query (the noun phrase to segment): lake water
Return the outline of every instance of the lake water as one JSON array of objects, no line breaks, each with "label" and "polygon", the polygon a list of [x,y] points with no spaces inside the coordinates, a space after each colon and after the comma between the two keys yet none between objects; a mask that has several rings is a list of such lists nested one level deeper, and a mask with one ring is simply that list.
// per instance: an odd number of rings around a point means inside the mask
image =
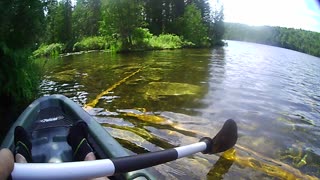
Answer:
[{"label": "lake water", "polygon": [[320,178],[320,101],[320,59],[309,55],[285,49],[251,43],[228,41],[228,46],[212,49],[192,49],[116,54],[97,52],[67,56],[60,58],[48,60],[43,66],[44,74],[41,86],[41,95],[56,94],[63,94],[80,104],[104,126],[108,132],[132,153],[140,153],[159,150],[194,143],[204,136],[214,136],[222,126],[225,120],[232,118],[238,123],[239,137],[236,147],[225,153],[214,155],[204,155],[200,153],[193,156],[165,164],[153,167],[159,179],[240,179],[276,178],[285,179],[291,178],[314,179]]}]

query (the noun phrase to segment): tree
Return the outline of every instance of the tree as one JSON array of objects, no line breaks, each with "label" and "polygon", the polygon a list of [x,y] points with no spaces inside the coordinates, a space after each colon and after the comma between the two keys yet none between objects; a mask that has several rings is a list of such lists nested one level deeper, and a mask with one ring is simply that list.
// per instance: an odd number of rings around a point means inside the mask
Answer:
[{"label": "tree", "polygon": [[142,4],[140,0],[105,0],[103,3],[103,19],[101,27],[101,32],[106,36],[114,35],[112,36],[118,36],[122,44],[122,48],[125,50],[129,49],[132,44],[132,35],[135,29],[143,26],[143,17],[142,13],[143,8]]},{"label": "tree", "polygon": [[37,87],[39,86],[35,67],[29,57],[31,50],[36,46],[42,31],[41,32],[44,17],[43,6],[42,2],[40,0],[14,1],[7,0],[5,1],[0,1],[0,12],[2,13],[0,17],[0,66],[0,114],[1,124],[0,138],[9,126],[9,125],[20,113],[19,111],[31,100],[35,97]]},{"label": "tree", "polygon": [[71,0],[63,0],[61,4],[62,8],[63,20],[61,25],[60,34],[59,32],[60,41],[64,43],[67,43],[71,41],[72,39],[72,9]]},{"label": "tree", "polygon": [[211,16],[211,21],[209,27],[209,36],[212,45],[223,45],[222,41],[225,30],[224,23],[224,10],[223,5],[221,5],[217,2],[216,6],[215,6]]},{"label": "tree", "polygon": [[196,5],[192,3],[186,7],[183,17],[183,24],[182,33],[183,37],[198,46],[204,46],[208,45],[207,28],[203,22],[202,19],[200,10],[196,7]]},{"label": "tree", "polygon": [[163,4],[162,0],[146,0],[144,6],[144,8],[145,20],[147,24],[147,28],[149,29],[151,33],[158,35],[162,33],[163,27],[163,13],[162,15],[163,10],[162,6]]},{"label": "tree", "polygon": [[2,13],[0,19],[1,26],[0,27],[0,41],[6,44],[9,48],[16,49],[29,47],[35,45],[34,43],[38,41],[41,35],[41,31],[42,27],[44,14],[43,11],[43,5],[40,0],[30,0],[26,1],[0,1],[0,12]]},{"label": "tree", "polygon": [[97,36],[99,33],[99,21],[101,21],[101,1],[99,0],[77,0],[77,3],[74,10],[73,15],[73,22],[74,38],[78,40],[83,38],[84,37],[93,36]]},{"label": "tree", "polygon": [[45,10],[46,14],[45,21],[46,26],[45,37],[43,41],[43,42],[50,43],[58,42],[58,31],[57,29],[59,25],[58,12],[58,1],[56,0],[48,0],[45,4]]},{"label": "tree", "polygon": [[[47,11],[46,20],[46,35],[45,42],[48,43],[64,43],[68,44],[68,43],[72,42],[73,37],[72,26],[72,9],[71,0],[65,0],[61,1],[53,0],[49,0],[46,4],[45,10]],[[67,45],[69,50],[71,45]]]}]

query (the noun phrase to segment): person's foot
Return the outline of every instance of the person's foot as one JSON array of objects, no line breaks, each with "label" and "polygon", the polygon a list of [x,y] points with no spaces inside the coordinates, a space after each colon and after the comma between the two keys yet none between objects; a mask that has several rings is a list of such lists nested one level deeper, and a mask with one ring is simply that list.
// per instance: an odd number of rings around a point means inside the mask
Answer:
[{"label": "person's foot", "polygon": [[16,162],[32,162],[32,157],[31,152],[32,148],[32,144],[30,141],[30,137],[24,128],[20,126],[18,126],[15,128],[14,135],[15,153]]},{"label": "person's foot", "polygon": [[70,128],[69,133],[67,139],[68,144],[71,146],[73,153],[73,159],[76,161],[84,161],[87,155],[93,151],[91,147],[87,142],[88,130],[87,124],[84,122],[82,121],[77,123]]}]

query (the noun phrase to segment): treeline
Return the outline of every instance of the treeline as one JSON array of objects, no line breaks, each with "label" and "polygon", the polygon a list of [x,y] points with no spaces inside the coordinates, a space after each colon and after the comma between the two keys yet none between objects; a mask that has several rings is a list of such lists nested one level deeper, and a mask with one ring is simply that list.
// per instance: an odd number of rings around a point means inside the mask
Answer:
[{"label": "treeline", "polygon": [[[123,51],[139,49],[150,49],[177,48],[186,46],[199,47],[207,47],[222,44],[221,40],[224,32],[223,19],[223,9],[221,5],[214,9],[210,9],[209,0],[77,0],[74,6],[71,4],[71,0],[47,0],[44,4],[45,19],[44,28],[45,30],[44,35],[39,44],[51,45],[50,47],[46,46],[42,46],[36,53],[36,55],[62,51],[76,51],[94,49],[109,49],[119,51]],[[172,44],[172,46],[166,46],[166,44]]]},{"label": "treeline", "polygon": [[312,55],[320,57],[320,33],[298,29],[280,27],[260,26],[250,26],[242,24],[232,23],[225,23],[225,31],[224,38],[230,40],[234,40],[254,42],[264,44],[281,47],[298,51]]}]

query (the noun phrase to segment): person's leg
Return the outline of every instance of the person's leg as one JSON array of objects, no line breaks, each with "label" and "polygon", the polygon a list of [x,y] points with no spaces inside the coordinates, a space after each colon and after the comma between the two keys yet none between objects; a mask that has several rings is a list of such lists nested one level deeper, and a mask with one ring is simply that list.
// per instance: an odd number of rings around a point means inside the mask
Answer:
[{"label": "person's leg", "polygon": [[[96,156],[94,155],[93,150],[87,141],[88,133],[88,128],[86,123],[84,122],[79,122],[70,128],[70,130],[67,139],[68,144],[71,146],[73,153],[74,159],[77,161],[87,161],[96,160]],[[101,177],[99,178],[95,178],[91,180],[106,180],[109,178],[107,177]]]},{"label": "person's leg", "polygon": [[30,141],[30,138],[28,134],[24,128],[20,126],[17,126],[15,129],[14,135],[15,153],[15,158],[16,162],[23,163],[32,162],[31,149],[32,151],[32,145]]},{"label": "person's leg", "polygon": [[1,149],[0,152],[0,180],[4,180],[8,178],[13,170],[14,166],[14,158],[12,152],[8,149]]},{"label": "person's leg", "polygon": [[83,161],[87,159],[85,158],[95,160],[95,155],[94,157],[93,151],[87,140],[88,134],[88,128],[86,123],[84,122],[78,122],[70,128],[69,133],[67,139],[68,144],[71,146],[73,154],[73,159],[76,161]]}]

